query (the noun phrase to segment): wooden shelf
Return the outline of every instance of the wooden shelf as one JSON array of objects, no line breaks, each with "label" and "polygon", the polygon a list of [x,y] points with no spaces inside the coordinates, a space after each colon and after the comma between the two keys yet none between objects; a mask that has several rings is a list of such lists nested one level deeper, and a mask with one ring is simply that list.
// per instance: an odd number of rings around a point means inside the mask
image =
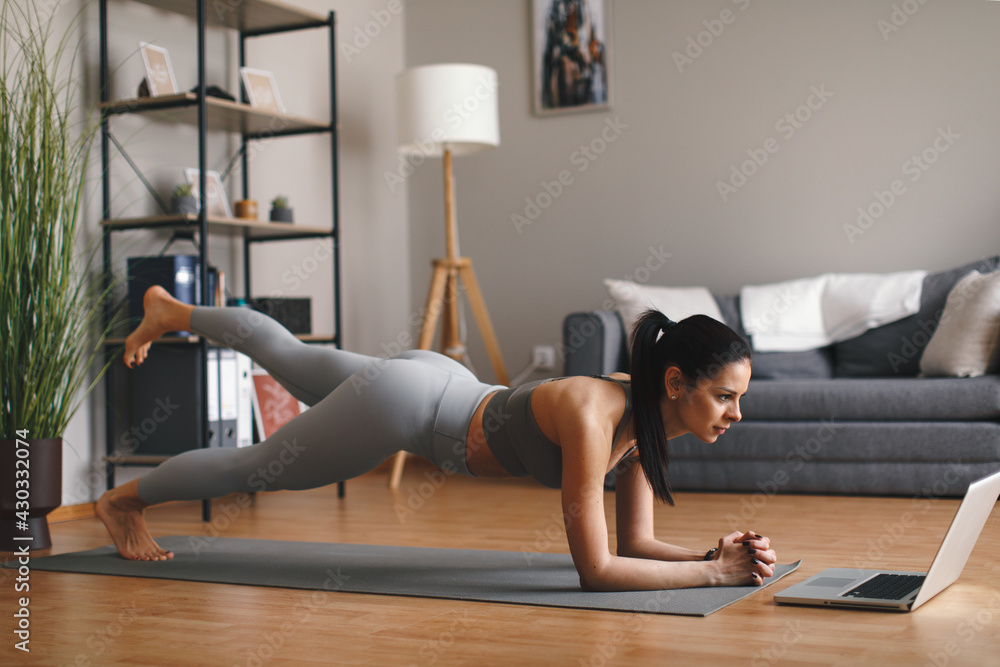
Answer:
[{"label": "wooden shelf", "polygon": [[131,455],[116,454],[103,457],[105,462],[120,465],[153,466],[158,465],[172,457],[165,455]]},{"label": "wooden shelf", "polygon": [[[249,105],[235,102],[216,97],[206,97],[208,130],[233,132],[262,137],[311,132],[322,132],[330,130],[330,124],[315,120],[289,114],[277,114],[253,108]],[[101,104],[100,108],[107,113],[117,115],[138,113],[153,117],[157,120],[198,126],[198,95],[192,91],[173,95],[117,100]]]},{"label": "wooden shelf", "polygon": [[[212,234],[242,235],[245,230],[249,239],[306,238],[331,235],[331,229],[307,225],[267,222],[235,218],[208,216],[208,231]],[[142,229],[176,229],[191,228],[198,230],[198,216],[194,214],[173,214],[168,215],[132,218],[121,218],[101,221],[102,225],[116,231]]]},{"label": "wooden shelf", "polygon": [[[153,341],[153,345],[168,344],[194,344],[200,342],[200,337],[196,335],[189,336],[164,336]],[[334,342],[335,336],[331,334],[294,334],[296,338],[304,342]],[[121,337],[105,339],[105,344],[109,346],[123,345],[127,339]]]},{"label": "wooden shelf", "polygon": [[[191,344],[199,342],[199,337],[195,335],[189,336],[163,336],[154,341],[154,344]],[[105,339],[105,344],[109,346],[123,345],[127,339],[119,337],[117,338],[109,338]]]},{"label": "wooden shelf", "polygon": [[[272,30],[276,28],[300,28],[326,22],[327,18],[282,2],[276,2],[268,0],[206,0],[206,21],[208,25],[229,28],[243,32],[254,32]],[[197,5],[195,0],[133,0],[142,4],[197,19]]]}]

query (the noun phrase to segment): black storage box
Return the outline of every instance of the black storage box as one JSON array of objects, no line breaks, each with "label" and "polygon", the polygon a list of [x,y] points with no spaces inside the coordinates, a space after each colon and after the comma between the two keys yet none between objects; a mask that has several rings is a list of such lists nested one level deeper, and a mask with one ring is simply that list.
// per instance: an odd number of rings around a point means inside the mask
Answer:
[{"label": "black storage box", "polygon": [[308,335],[312,333],[311,322],[311,300],[307,298],[256,298],[248,300],[249,305],[256,310],[265,314],[276,320],[294,334]]}]

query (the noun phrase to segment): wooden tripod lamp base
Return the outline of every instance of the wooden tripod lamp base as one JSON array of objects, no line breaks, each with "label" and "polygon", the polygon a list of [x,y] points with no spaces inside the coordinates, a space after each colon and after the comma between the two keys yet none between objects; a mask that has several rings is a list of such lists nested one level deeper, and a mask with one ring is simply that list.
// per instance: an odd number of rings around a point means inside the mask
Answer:
[{"label": "wooden tripod lamp base", "polygon": [[[479,287],[470,258],[461,257],[454,260],[446,259],[436,259],[432,262],[434,269],[418,345],[418,349],[430,349],[438,319],[444,314],[445,324],[442,333],[442,352],[462,362],[467,358],[459,333],[457,311],[458,299],[460,295],[460,283],[465,285],[468,300],[478,327],[482,336],[493,368],[499,384],[508,384],[508,379],[502,356],[486,305]],[[459,350],[458,354],[452,354],[451,350]]]}]

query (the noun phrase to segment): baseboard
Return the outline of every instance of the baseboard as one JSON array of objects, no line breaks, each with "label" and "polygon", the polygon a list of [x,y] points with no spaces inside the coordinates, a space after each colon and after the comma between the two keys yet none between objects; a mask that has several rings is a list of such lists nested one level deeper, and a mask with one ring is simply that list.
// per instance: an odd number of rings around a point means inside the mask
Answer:
[{"label": "baseboard", "polygon": [[96,517],[95,503],[91,502],[76,505],[66,506],[61,506],[52,511],[48,516],[48,522],[53,523]]},{"label": "baseboard", "polygon": [[[96,504],[95,502],[81,504],[68,506],[61,506],[47,515],[49,523],[57,523],[76,520],[92,518],[96,518]],[[193,504],[201,501],[170,501],[157,506],[158,507],[170,505],[183,504]]]}]

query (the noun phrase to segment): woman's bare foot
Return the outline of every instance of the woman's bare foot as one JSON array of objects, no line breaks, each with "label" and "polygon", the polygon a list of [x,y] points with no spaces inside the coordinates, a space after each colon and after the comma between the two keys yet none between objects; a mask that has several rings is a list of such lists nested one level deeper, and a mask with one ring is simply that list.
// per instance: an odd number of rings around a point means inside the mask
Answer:
[{"label": "woman's bare foot", "polygon": [[105,492],[96,503],[96,513],[108,530],[118,551],[123,558],[131,560],[163,560],[172,559],[174,554],[159,547],[150,535],[144,519],[144,510],[147,505],[137,494],[137,480]]},{"label": "woman's bare foot", "polygon": [[167,332],[187,330],[190,325],[190,317],[193,306],[178,301],[163,288],[158,286],[152,286],[144,293],[144,316],[142,322],[126,339],[125,345],[124,362],[130,369],[135,365],[141,365],[147,356],[152,342]]}]

